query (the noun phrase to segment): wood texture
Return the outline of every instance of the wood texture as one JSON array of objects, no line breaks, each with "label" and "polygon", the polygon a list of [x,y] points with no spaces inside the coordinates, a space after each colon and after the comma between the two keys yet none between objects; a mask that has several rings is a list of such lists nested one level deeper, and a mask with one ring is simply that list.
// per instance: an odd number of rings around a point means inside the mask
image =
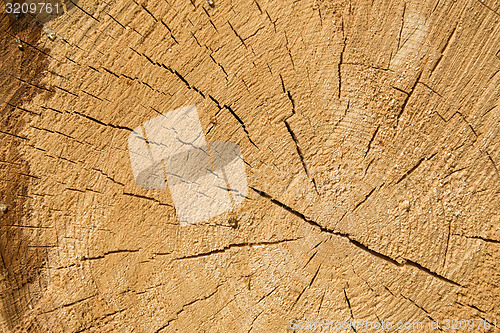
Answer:
[{"label": "wood texture", "polygon": [[[6,332],[287,332],[292,318],[304,321],[361,319],[390,322],[481,318],[500,321],[500,137],[500,2],[493,0],[253,1],[118,1],[97,2],[81,0],[65,14],[41,26],[28,17],[17,20],[1,14],[0,159],[0,199],[9,206],[0,216],[1,278],[0,327]],[[207,140],[238,143],[247,164],[249,194],[236,214],[236,229],[229,213],[193,226],[180,228],[169,191],[141,189],[134,183],[126,141],[132,129],[159,114],[196,103]]]}]

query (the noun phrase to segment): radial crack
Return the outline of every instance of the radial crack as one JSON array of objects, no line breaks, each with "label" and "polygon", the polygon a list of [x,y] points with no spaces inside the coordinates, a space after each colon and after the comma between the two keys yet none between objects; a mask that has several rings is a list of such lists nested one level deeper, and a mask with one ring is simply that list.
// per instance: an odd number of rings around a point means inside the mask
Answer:
[{"label": "radial crack", "polygon": [[272,203],[286,210],[316,228],[323,232],[342,237],[348,240],[352,244],[373,256],[400,267],[411,266],[433,277],[456,286],[462,287],[462,285],[431,270],[411,260],[401,257],[399,261],[389,256],[376,251],[372,249],[353,238],[351,234],[344,233],[321,226],[321,225],[313,220],[307,218],[305,215],[277,200],[268,194],[251,186],[249,186],[254,192],[267,199]]}]

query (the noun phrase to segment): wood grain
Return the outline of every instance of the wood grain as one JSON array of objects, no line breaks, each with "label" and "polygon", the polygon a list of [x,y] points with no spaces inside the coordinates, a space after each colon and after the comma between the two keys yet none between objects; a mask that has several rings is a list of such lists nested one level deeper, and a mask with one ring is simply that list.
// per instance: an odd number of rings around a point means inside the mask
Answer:
[{"label": "wood grain", "polygon": [[[2,13],[1,118],[1,199],[10,209],[0,215],[2,265],[0,327],[8,332],[287,332],[292,318],[304,321],[360,319],[397,322],[471,318],[499,319],[500,193],[500,4],[493,0],[357,1],[198,1],[122,1],[94,2],[81,0],[65,14],[41,26],[27,17],[15,22]],[[194,226],[180,227],[169,190],[145,190],[135,185],[126,143],[131,130],[159,114],[195,103],[207,141],[233,142],[240,146],[247,168],[249,194],[236,213],[237,229],[226,213]],[[23,51],[14,44],[16,35],[23,42]],[[54,41],[47,34],[47,27],[56,32]]]}]

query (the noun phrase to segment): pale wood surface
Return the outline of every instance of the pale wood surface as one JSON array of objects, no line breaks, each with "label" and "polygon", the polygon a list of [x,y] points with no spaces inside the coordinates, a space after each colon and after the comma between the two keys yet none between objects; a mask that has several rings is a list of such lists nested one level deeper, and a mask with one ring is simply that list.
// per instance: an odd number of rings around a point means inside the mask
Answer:
[{"label": "pale wood surface", "polygon": [[[500,169],[500,2],[494,0],[362,1],[233,1],[155,1],[80,1],[66,14],[40,27],[26,19],[12,23],[4,13],[1,17],[1,200],[9,205],[8,212],[0,213],[2,262],[0,326],[4,331],[53,332],[286,332],[293,317],[304,321],[364,319],[396,322],[480,318],[500,320]],[[161,113],[195,103],[208,141],[234,142],[240,146],[247,165],[249,195],[236,213],[238,227],[231,227],[228,213],[194,226],[180,228],[169,191],[140,189],[134,182],[126,143],[130,130]],[[51,41],[46,28],[56,31],[57,37]],[[15,44],[16,34],[23,43],[22,51]]]}]

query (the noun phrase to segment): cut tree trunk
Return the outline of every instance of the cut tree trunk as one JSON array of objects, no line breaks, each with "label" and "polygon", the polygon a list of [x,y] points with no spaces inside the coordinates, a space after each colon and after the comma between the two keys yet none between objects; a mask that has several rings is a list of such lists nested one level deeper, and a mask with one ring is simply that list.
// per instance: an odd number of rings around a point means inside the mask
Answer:
[{"label": "cut tree trunk", "polygon": [[[6,205],[0,215],[0,326],[3,332],[286,332],[326,318],[332,325],[355,321],[357,326],[345,327],[343,331],[372,332],[367,323],[423,323],[422,331],[432,331],[430,321],[446,325],[446,319],[474,319],[474,331],[495,331],[494,320],[500,322],[500,2],[494,0],[460,0],[214,1],[79,1],[68,7],[68,12],[41,25],[34,18],[1,14],[0,159],[0,202]],[[129,159],[128,138],[134,128],[163,113],[195,104],[207,142],[235,142],[242,150],[248,182],[248,197],[234,210],[190,226],[180,226],[169,190],[143,189],[136,184]]]}]

